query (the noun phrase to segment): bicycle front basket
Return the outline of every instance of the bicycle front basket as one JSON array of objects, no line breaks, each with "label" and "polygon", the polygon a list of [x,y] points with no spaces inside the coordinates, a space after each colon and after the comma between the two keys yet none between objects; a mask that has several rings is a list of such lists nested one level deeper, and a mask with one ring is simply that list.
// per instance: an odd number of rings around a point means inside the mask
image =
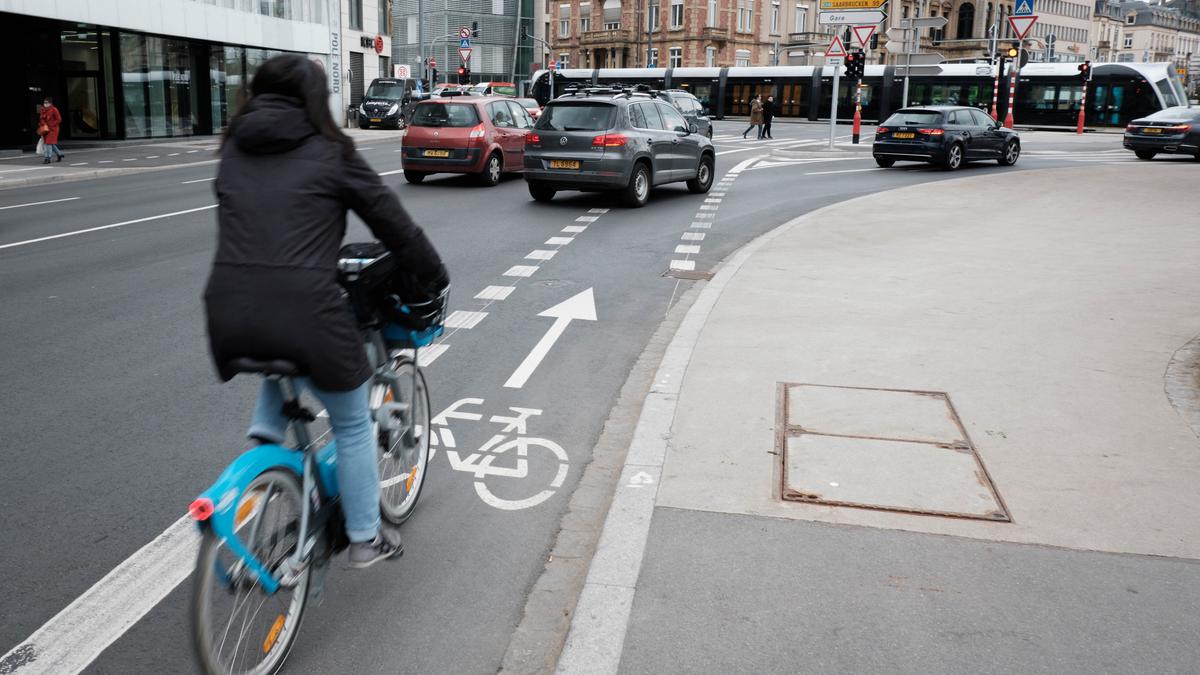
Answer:
[{"label": "bicycle front basket", "polygon": [[389,346],[404,348],[423,347],[430,344],[443,333],[446,308],[448,304],[449,287],[447,284],[435,297],[415,302],[406,301],[399,293],[390,293],[385,296],[383,312],[385,320],[383,335]]}]

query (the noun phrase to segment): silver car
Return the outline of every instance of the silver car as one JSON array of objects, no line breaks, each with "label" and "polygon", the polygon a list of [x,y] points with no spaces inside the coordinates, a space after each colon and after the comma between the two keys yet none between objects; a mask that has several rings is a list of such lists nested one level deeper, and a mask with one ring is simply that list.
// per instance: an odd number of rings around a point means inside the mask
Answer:
[{"label": "silver car", "polygon": [[565,95],[548,103],[533,129],[527,133],[524,158],[525,176],[532,199],[543,202],[550,201],[558,191],[616,191],[627,206],[640,207],[648,201],[651,188],[675,182],[686,182],[688,189],[695,194],[707,193],[713,184],[715,169],[715,152],[712,143],[684,118],[674,106],[649,94],[587,90]]}]

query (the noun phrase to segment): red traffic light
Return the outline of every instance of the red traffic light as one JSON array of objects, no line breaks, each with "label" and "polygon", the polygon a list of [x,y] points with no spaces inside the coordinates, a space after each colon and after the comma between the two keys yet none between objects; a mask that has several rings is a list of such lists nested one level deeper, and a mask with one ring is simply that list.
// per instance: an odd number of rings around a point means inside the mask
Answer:
[{"label": "red traffic light", "polygon": [[459,76],[467,74],[466,73],[466,71],[465,67],[459,67],[457,72]]}]

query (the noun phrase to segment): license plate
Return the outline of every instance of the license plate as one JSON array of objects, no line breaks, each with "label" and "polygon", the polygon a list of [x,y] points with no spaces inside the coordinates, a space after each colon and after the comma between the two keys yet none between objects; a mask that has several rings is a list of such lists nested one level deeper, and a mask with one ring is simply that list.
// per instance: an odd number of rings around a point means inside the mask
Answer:
[{"label": "license plate", "polygon": [[428,157],[442,158],[446,158],[450,157],[450,152],[447,150],[426,150],[423,152],[423,156]]},{"label": "license plate", "polygon": [[1143,132],[1147,134],[1161,134],[1163,129],[1158,128],[1143,128]]},{"label": "license plate", "polygon": [[892,135],[897,139],[911,139],[915,138],[915,132],[898,132]]},{"label": "license plate", "polygon": [[581,167],[580,161],[574,160],[551,160],[550,164],[550,168],[555,169],[572,169],[577,170]]},{"label": "license plate", "polygon": [[380,118],[370,118],[370,122],[375,123],[379,123],[383,120]]}]

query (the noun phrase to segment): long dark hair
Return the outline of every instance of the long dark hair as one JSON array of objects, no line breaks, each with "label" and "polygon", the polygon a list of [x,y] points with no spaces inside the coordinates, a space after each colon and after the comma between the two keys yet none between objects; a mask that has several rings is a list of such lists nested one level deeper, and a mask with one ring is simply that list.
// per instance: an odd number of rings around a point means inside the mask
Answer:
[{"label": "long dark hair", "polygon": [[305,110],[307,119],[321,135],[342,145],[344,154],[348,156],[356,150],[353,140],[343,132],[334,121],[328,105],[329,93],[324,69],[317,63],[301,55],[293,54],[284,54],[270,58],[258,68],[248,88],[243,90],[238,112],[230,122],[225,132],[224,140],[228,140],[239,119],[251,106],[245,105],[256,97],[268,94],[284,96],[296,99]]}]

